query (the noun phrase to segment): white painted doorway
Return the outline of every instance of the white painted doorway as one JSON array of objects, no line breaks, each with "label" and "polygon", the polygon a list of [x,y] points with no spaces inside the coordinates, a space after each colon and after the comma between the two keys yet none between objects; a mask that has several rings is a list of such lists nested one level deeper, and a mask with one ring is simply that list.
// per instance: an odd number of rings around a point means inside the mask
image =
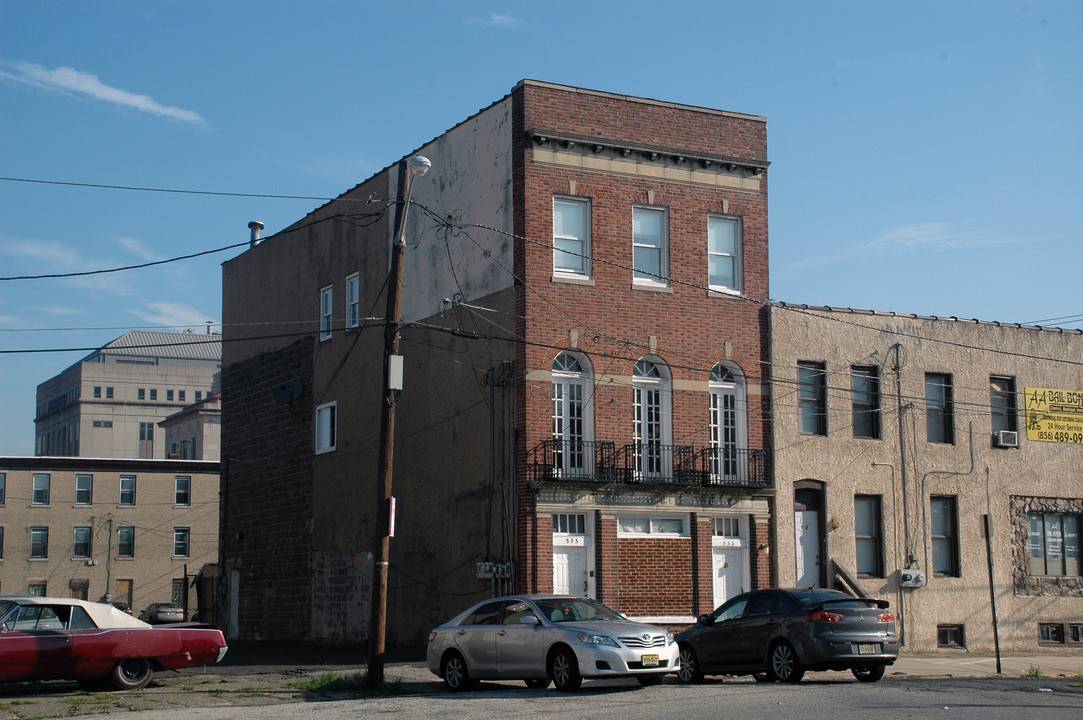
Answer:
[{"label": "white painted doorway", "polygon": [[729,599],[743,592],[743,582],[745,573],[744,564],[745,549],[737,546],[729,547],[714,547],[712,560],[713,578],[713,607],[717,608]]},{"label": "white painted doorway", "polygon": [[590,592],[587,565],[587,549],[583,547],[555,547],[553,551],[554,565],[554,575],[553,592],[557,594],[569,594],[579,596],[590,596]]},{"label": "white painted doorway", "polygon": [[821,570],[819,512],[815,510],[796,510],[794,514],[795,530],[796,566],[797,587],[816,587],[820,586]]}]

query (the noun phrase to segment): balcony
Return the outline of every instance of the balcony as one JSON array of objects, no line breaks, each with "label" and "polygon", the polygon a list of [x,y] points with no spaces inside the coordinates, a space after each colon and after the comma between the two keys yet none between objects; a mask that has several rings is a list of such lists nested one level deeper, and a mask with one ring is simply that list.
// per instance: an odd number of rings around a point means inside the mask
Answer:
[{"label": "balcony", "polygon": [[605,484],[644,485],[708,488],[766,488],[771,486],[771,471],[769,451],[760,449],[707,447],[698,449],[691,445],[665,445],[650,443],[630,443],[618,447],[614,441],[584,441],[549,439],[540,444],[529,452],[528,469],[531,481],[560,481]]}]

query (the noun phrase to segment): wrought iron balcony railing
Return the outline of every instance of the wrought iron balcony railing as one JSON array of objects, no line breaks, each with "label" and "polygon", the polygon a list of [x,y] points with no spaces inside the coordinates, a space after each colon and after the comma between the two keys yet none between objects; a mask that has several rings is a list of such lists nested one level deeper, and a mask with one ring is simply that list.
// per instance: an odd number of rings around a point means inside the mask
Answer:
[{"label": "wrought iron balcony railing", "polygon": [[636,442],[617,447],[614,441],[587,441],[550,439],[543,442],[531,451],[530,470],[532,480],[561,480],[629,484],[653,484],[700,487],[737,487],[762,488],[770,486],[770,456],[767,450],[740,448],[724,448],[712,447],[697,449],[691,445],[669,445]]}]

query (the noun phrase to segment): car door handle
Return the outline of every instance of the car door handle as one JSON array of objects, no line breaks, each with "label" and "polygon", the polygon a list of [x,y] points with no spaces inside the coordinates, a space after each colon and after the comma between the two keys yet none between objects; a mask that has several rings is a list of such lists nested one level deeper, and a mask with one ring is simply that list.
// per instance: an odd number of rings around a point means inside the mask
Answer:
[{"label": "car door handle", "polygon": [[506,635],[506,631],[505,630],[501,630],[496,633],[500,636],[504,636]]}]

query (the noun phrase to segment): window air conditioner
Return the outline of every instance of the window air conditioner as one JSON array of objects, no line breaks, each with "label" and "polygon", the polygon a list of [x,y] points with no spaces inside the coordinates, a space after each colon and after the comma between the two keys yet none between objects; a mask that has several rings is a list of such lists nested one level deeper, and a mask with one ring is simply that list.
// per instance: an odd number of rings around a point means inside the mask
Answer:
[{"label": "window air conditioner", "polygon": [[994,432],[994,443],[997,447],[1010,448],[1018,447],[1018,435],[1017,431],[1002,430]]}]

